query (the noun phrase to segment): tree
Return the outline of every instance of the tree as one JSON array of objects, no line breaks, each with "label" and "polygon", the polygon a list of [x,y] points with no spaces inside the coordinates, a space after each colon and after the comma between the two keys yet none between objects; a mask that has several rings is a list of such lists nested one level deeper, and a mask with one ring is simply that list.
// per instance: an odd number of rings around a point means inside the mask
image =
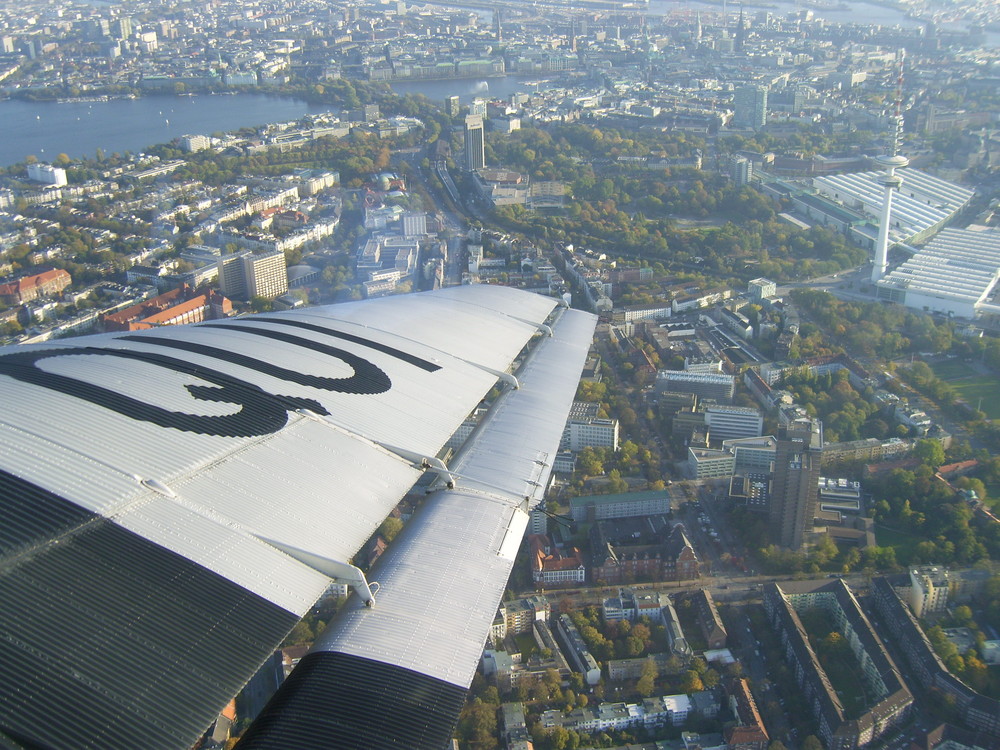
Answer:
[{"label": "tree", "polygon": [[549,748],[553,750],[567,750],[569,742],[569,731],[563,727],[559,726],[549,729],[545,736]]},{"label": "tree", "polygon": [[550,691],[554,691],[560,687],[561,679],[558,670],[552,668],[547,669],[543,678],[543,682]]},{"label": "tree", "polygon": [[472,746],[486,750],[494,750],[500,746],[496,738],[497,729],[496,706],[485,702],[477,697],[465,706],[460,717],[457,732],[459,738],[464,740],[468,746]]},{"label": "tree", "polygon": [[614,468],[609,474],[609,487],[612,491],[612,493],[623,493],[628,491],[628,483],[623,479],[619,470]]},{"label": "tree", "polygon": [[251,308],[255,313],[262,312],[269,312],[273,311],[273,301],[261,296],[254,296],[250,302]]},{"label": "tree", "polygon": [[814,735],[809,735],[803,739],[801,746],[801,750],[824,750],[822,742]]},{"label": "tree", "polygon": [[646,659],[642,667],[640,676],[637,682],[636,687],[637,692],[643,696],[651,696],[655,688],[655,681],[657,677],[657,669],[653,659]]},{"label": "tree", "polygon": [[697,672],[693,670],[688,670],[684,676],[681,685],[681,692],[688,694],[702,691],[705,688],[701,678]]},{"label": "tree", "polygon": [[390,515],[383,522],[379,527],[378,532],[386,541],[391,543],[398,534],[403,529],[403,521]]},{"label": "tree", "polygon": [[972,622],[973,614],[971,608],[966,605],[961,605],[955,608],[953,615],[955,621],[958,626],[963,627],[967,626]]},{"label": "tree", "polygon": [[935,468],[944,464],[945,460],[945,455],[944,450],[940,442],[930,439],[918,440],[913,450],[913,455],[917,458],[924,464]]},{"label": "tree", "polygon": [[588,446],[583,448],[578,455],[578,465],[582,473],[586,476],[598,476],[604,474],[604,468],[603,464],[593,448]]},{"label": "tree", "polygon": [[304,620],[300,620],[293,628],[286,638],[283,644],[285,646],[312,644],[315,637],[314,633],[308,623]]}]

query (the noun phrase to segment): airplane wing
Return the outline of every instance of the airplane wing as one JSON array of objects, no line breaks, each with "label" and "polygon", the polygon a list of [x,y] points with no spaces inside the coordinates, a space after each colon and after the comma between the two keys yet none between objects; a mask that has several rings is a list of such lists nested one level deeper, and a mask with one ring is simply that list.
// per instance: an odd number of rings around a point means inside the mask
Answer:
[{"label": "airplane wing", "polygon": [[[343,691],[353,675],[363,692],[368,668],[402,669],[464,693],[478,652],[464,644],[455,653],[471,654],[471,664],[453,664],[399,647],[396,634],[425,627],[465,556],[492,552],[490,582],[510,565],[536,492],[529,489],[547,477],[555,444],[538,451],[516,417],[504,428],[503,412],[515,413],[536,381],[540,408],[562,426],[592,331],[591,317],[565,310],[554,330],[547,327],[556,301],[503,288],[477,286],[292,312],[0,349],[0,505],[0,745],[30,748],[188,748],[334,579],[350,582],[358,594],[329,636],[338,639],[310,663],[332,653],[348,670],[333,673]],[[527,357],[523,388],[504,397],[496,422],[505,431],[487,442],[491,469],[476,468],[474,448],[462,461],[445,468],[433,456],[500,376],[521,386],[506,373],[541,327],[542,348],[557,356]],[[370,587],[349,560],[427,467],[445,476],[445,487],[403,531],[378,574],[382,587],[372,608]],[[481,647],[504,585],[492,582],[474,596],[460,598],[454,626]],[[323,743],[280,733],[275,748],[322,747]],[[300,679],[307,699],[323,694],[321,680]],[[457,534],[464,539],[448,557],[439,545]],[[500,456],[509,455],[510,476],[502,469]],[[395,747],[433,747],[393,740]]]}]

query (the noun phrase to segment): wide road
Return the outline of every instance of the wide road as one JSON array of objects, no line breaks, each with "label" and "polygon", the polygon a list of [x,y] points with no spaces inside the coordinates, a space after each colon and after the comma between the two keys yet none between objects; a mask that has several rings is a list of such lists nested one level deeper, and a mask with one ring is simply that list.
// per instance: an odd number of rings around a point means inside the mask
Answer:
[{"label": "wide road", "polygon": [[462,271],[468,266],[464,264],[464,248],[461,239],[467,225],[466,220],[449,208],[437,185],[431,182],[425,169],[421,167],[424,150],[416,148],[393,151],[392,158],[399,168],[405,164],[411,190],[418,185],[433,203],[433,207],[426,207],[429,214],[436,214],[442,223],[448,246],[448,256],[445,264],[443,286],[461,285]]}]

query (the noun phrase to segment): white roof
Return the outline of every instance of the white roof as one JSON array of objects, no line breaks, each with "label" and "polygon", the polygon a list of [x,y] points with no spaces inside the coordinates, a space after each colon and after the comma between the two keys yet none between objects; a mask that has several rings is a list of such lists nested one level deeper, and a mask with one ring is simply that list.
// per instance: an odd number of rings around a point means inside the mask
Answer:
[{"label": "white roof", "polygon": [[[900,169],[894,173],[902,179],[902,186],[893,193],[890,219],[891,235],[895,241],[905,241],[946,221],[968,203],[974,191],[914,169]],[[813,184],[820,193],[843,203],[852,209],[859,210],[876,220],[880,220],[884,196],[884,186],[879,182],[886,174],[885,170],[824,176],[813,178]]]},{"label": "white roof", "polygon": [[994,288],[1000,272],[1000,231],[974,231],[948,228],[944,230],[924,248],[878,282],[879,287],[890,287],[972,305],[983,302]]}]

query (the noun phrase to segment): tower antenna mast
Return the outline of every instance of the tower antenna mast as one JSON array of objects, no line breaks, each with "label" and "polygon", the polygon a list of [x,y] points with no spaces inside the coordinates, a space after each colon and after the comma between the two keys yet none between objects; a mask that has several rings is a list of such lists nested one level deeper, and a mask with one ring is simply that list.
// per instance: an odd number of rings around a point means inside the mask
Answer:
[{"label": "tower antenna mast", "polygon": [[901,49],[898,53],[899,67],[894,114],[891,118],[891,142],[889,155],[878,156],[876,162],[887,170],[879,181],[884,187],[882,211],[878,237],[875,248],[871,278],[871,282],[875,285],[887,272],[888,237],[891,220],[892,190],[898,190],[902,183],[902,179],[894,173],[896,169],[905,167],[910,163],[906,157],[899,155],[899,148],[902,135],[902,118],[901,113],[903,74],[903,67],[905,59],[905,51]]}]

